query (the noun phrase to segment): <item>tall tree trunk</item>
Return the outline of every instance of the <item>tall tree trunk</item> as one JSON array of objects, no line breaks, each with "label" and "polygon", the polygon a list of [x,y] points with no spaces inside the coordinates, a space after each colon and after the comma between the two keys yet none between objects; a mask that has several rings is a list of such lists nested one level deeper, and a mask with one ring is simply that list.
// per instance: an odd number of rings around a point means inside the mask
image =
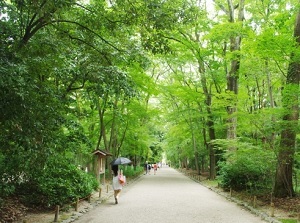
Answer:
[{"label": "tall tree trunk", "polygon": [[[209,139],[210,143],[208,145],[207,141],[206,136],[205,134],[204,140],[209,150],[209,166],[210,174],[209,179],[214,180],[216,176],[216,172],[217,160],[215,156],[215,146],[210,142],[216,139],[215,134],[214,121],[212,112],[211,107],[212,102],[211,93],[207,85],[207,81],[205,73],[205,68],[203,62],[201,58],[198,58],[198,68],[200,75],[200,79],[202,87],[203,92],[205,96],[205,103],[207,115],[206,126],[208,130]],[[198,105],[200,109],[202,107],[201,106],[199,102]]]},{"label": "tall tree trunk", "polygon": [[[236,56],[231,62],[230,70],[227,74],[227,90],[231,95],[233,100],[232,104],[227,107],[227,111],[229,116],[227,122],[228,126],[227,131],[227,138],[230,139],[236,139],[236,133],[237,119],[235,114],[237,110],[236,103],[236,99],[235,95],[239,94],[238,93],[238,82],[239,74],[238,76],[240,65],[240,58],[239,54],[236,54]],[[241,38],[240,34],[236,36],[232,36],[230,39],[230,52],[235,52],[240,50]],[[233,4],[232,0],[228,0],[228,12],[229,22],[233,23],[235,22],[234,13],[235,7]],[[244,0],[240,0],[238,5],[239,9],[238,14],[238,21],[242,22],[244,19]]]},{"label": "tall tree trunk", "polygon": [[[300,68],[300,62],[295,60],[297,60],[296,56],[292,53],[291,57],[291,61],[289,65],[286,84],[283,94],[283,107],[285,110],[285,114],[283,118],[284,126],[281,132],[281,138],[279,151],[278,156],[278,161],[275,181],[274,192],[275,197],[281,197],[294,196],[293,181],[293,166],[296,142],[296,132],[298,123],[299,115],[299,90]],[[300,45],[300,13],[298,13],[294,30],[294,36],[297,42],[298,49]]]},{"label": "tall tree trunk", "polygon": [[[271,108],[275,108],[275,104],[273,94],[273,90],[271,82],[271,74],[269,68],[268,61],[265,61],[265,65],[267,77],[267,83],[268,91],[269,95],[270,105]],[[268,142],[271,149],[274,149],[275,139],[276,136],[275,131],[272,131],[270,137],[268,138]],[[273,114],[271,119],[274,124],[276,121],[275,117]]]},{"label": "tall tree trunk", "polygon": [[199,159],[199,152],[198,154],[196,139],[194,131],[192,124],[191,123],[192,139],[192,140],[194,152],[195,165],[196,169],[198,175],[200,175]]},{"label": "tall tree trunk", "polygon": [[118,146],[117,129],[115,128],[117,128],[116,124],[118,103],[119,99],[117,95],[114,102],[112,118],[111,123],[112,121],[110,132],[109,146],[110,150],[115,158],[119,156],[118,152],[119,152],[117,148]]},{"label": "tall tree trunk", "polygon": [[96,147],[96,149],[99,149],[101,142],[102,138],[104,140],[105,150],[109,151],[108,150],[106,136],[105,131],[104,116],[105,110],[104,106],[102,109],[99,101],[99,99],[97,99],[96,101],[97,111],[98,109],[99,121],[100,128],[99,131],[99,135]]},{"label": "tall tree trunk", "polygon": [[[210,174],[209,178],[212,180],[214,180],[216,176],[216,172],[217,160],[215,156],[215,147],[213,143],[211,143],[211,141],[216,139],[215,135],[215,131],[214,124],[213,116],[211,108],[211,93],[208,91],[206,78],[204,73],[201,74],[201,79],[202,87],[205,97],[205,102],[207,114],[206,126],[208,130],[209,139],[210,143],[209,144],[206,142],[206,145],[208,145],[210,159],[209,160]],[[206,137],[205,135],[204,141],[206,141]],[[199,106],[200,108],[200,103]]]}]

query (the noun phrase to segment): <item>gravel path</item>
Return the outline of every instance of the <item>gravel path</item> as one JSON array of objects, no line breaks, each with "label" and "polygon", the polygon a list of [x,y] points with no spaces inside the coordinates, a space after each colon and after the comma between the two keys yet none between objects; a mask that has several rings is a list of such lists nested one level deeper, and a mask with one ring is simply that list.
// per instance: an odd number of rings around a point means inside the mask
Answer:
[{"label": "gravel path", "polygon": [[173,169],[168,167],[164,167],[157,171],[157,175],[144,175],[133,183],[123,188],[123,190],[119,199],[119,204],[115,205],[113,196],[104,203],[80,217],[75,223],[113,223],[117,222],[128,223],[142,223],[146,222],[167,223],[259,223],[266,222],[257,217],[236,204],[229,201],[217,194]]}]

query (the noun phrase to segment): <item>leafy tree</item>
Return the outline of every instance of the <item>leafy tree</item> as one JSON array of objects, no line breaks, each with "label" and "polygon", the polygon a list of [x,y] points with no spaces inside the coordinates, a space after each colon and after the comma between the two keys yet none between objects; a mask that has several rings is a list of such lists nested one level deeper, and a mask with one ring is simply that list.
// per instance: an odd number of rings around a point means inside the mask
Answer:
[{"label": "leafy tree", "polygon": [[299,55],[298,51],[300,40],[300,14],[298,14],[296,20],[294,31],[294,35],[296,43],[296,50],[292,53],[288,71],[287,76],[286,84],[285,88],[283,92],[283,106],[284,110],[283,119],[283,127],[281,133],[280,147],[278,153],[278,163],[276,175],[275,186],[274,190],[275,196],[282,197],[290,196],[294,196],[293,177],[293,171],[294,159],[296,143],[296,135],[298,123],[299,115],[299,92],[300,70]]}]

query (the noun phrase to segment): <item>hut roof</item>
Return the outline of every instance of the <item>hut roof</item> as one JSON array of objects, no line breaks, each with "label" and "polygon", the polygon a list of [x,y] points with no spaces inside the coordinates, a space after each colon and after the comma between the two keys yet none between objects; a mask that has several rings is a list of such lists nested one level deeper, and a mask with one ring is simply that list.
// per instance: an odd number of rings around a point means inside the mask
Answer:
[{"label": "hut roof", "polygon": [[95,150],[91,153],[94,155],[111,156],[112,156],[112,154],[106,151],[98,149]]}]

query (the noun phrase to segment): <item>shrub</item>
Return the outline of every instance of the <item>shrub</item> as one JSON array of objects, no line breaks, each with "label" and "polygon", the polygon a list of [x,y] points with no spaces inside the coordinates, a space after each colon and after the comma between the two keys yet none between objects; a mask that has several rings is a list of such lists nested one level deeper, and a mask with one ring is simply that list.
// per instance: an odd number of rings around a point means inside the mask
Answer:
[{"label": "shrub", "polygon": [[6,173],[6,168],[7,166],[5,162],[4,155],[1,154],[1,151],[0,154],[0,208],[2,205],[5,197],[12,195],[15,191],[15,187],[13,182],[12,179],[9,174]]},{"label": "shrub", "polygon": [[93,192],[93,190],[97,189],[99,185],[95,177],[79,169],[75,166],[69,163],[65,162],[53,162],[45,168],[43,172],[34,179],[32,179],[22,185],[24,199],[27,204],[34,205],[49,207],[56,205],[60,205],[69,204],[74,201],[78,198],[82,198],[86,197]]},{"label": "shrub", "polygon": [[240,149],[233,153],[227,156],[227,160],[220,163],[219,179],[222,187],[227,189],[231,188],[238,191],[241,190],[250,190],[250,192],[261,190],[270,190],[272,186],[275,169],[275,158],[272,152],[259,149]]},{"label": "shrub", "polygon": [[123,171],[123,174],[127,177],[132,177],[137,175],[143,173],[144,169],[143,167],[137,166],[135,170],[133,167],[128,167],[130,166],[126,167],[125,167]]}]

